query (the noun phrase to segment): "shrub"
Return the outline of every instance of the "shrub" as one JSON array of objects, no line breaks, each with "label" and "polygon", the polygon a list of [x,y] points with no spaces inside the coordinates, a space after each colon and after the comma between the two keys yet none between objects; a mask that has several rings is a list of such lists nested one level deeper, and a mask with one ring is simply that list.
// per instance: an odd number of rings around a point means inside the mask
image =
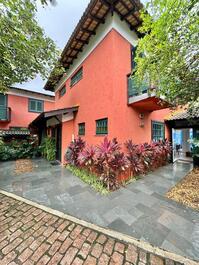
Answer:
[{"label": "shrub", "polygon": [[13,140],[7,143],[4,143],[3,140],[0,140],[0,160],[3,161],[20,159],[25,158],[32,158],[40,155],[39,149],[37,143],[37,139],[30,137],[26,140]]},{"label": "shrub", "polygon": [[130,164],[130,166],[133,176],[143,174],[144,172],[144,166],[142,160],[140,158],[141,154],[138,145],[134,144],[133,144],[132,140],[128,140],[125,144],[125,145],[127,149],[127,158]]},{"label": "shrub", "polygon": [[70,144],[66,152],[65,157],[66,162],[71,165],[76,166],[80,166],[80,162],[78,158],[80,153],[82,152],[85,146],[85,142],[82,138],[78,137],[80,138],[76,139],[70,143]]},{"label": "shrub", "polygon": [[97,145],[96,160],[96,168],[98,175],[99,173],[100,178],[109,190],[114,190],[119,187],[118,177],[121,172],[125,170],[128,166],[128,162],[124,154],[124,153],[121,152],[121,148],[116,139],[109,141],[107,137],[105,137],[103,142],[98,146]]},{"label": "shrub", "polygon": [[95,172],[96,155],[96,147],[87,145],[79,154],[78,159],[79,165],[85,167],[91,172]]},{"label": "shrub", "polygon": [[167,140],[165,141],[152,142],[151,145],[153,153],[152,158],[152,169],[154,169],[164,165],[168,162],[169,158],[169,156],[171,153],[172,147],[171,149],[171,145]]},{"label": "shrub", "polygon": [[51,137],[46,137],[42,142],[41,146],[40,144],[40,149],[43,157],[47,159],[48,161],[52,161],[56,159],[56,143],[55,138]]},{"label": "shrub", "polygon": [[132,140],[130,140],[125,143],[125,145],[127,149],[127,157],[130,163],[131,170],[133,175],[136,176],[136,175],[145,174],[151,170],[164,165],[167,163],[169,154],[171,153],[171,146],[169,142],[167,141],[163,141],[153,142],[150,144],[146,143],[137,145],[133,144]]}]

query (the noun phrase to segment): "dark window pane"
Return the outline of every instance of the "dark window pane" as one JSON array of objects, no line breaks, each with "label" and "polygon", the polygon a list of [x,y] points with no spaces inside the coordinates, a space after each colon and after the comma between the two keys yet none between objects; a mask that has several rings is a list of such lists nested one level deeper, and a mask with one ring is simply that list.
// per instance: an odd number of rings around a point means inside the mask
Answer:
[{"label": "dark window pane", "polygon": [[96,120],[96,134],[108,134],[108,120],[107,118],[105,119]]},{"label": "dark window pane", "polygon": [[0,94],[0,106],[2,106],[6,107],[6,95]]},{"label": "dark window pane", "polygon": [[65,86],[61,88],[59,92],[59,96],[62,97],[66,92],[66,87]]},{"label": "dark window pane", "polygon": [[82,79],[83,75],[83,68],[81,68],[78,72],[73,75],[71,79],[71,86],[73,86]]},{"label": "dark window pane", "polygon": [[78,126],[79,127],[78,130],[78,134],[81,135],[85,135],[85,123],[79,123]]},{"label": "dark window pane", "polygon": [[165,136],[165,128],[164,123],[160,122],[152,121],[152,140],[155,141],[164,140]]},{"label": "dark window pane", "polygon": [[43,112],[43,107],[44,109],[43,104],[44,104],[43,101],[34,99],[29,99],[29,111],[32,112],[39,112],[37,113]]}]

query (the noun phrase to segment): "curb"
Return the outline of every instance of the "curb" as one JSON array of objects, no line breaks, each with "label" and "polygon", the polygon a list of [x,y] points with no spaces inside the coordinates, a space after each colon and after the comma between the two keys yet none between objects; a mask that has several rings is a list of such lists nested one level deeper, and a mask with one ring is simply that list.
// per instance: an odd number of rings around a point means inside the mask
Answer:
[{"label": "curb", "polygon": [[148,243],[141,241],[138,240],[130,236],[123,234],[119,232],[115,231],[105,228],[99,226],[88,222],[69,215],[42,205],[19,196],[9,192],[0,189],[0,193],[4,195],[27,204],[40,209],[48,213],[64,219],[66,219],[70,221],[91,229],[121,241],[132,244],[135,246],[153,254],[160,256],[164,258],[170,259],[183,264],[186,265],[198,265],[199,263],[198,262],[168,251],[155,247]]}]

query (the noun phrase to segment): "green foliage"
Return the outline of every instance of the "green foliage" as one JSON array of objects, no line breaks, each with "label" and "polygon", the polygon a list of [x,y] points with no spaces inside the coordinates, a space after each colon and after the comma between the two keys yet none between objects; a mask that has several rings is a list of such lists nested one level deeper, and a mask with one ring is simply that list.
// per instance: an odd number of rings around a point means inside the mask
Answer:
[{"label": "green foliage", "polygon": [[45,137],[40,147],[41,152],[43,157],[47,159],[48,161],[52,161],[56,159],[56,145],[55,138],[49,137]]},{"label": "green foliage", "polygon": [[34,139],[30,138],[27,140],[12,140],[12,141],[8,143],[4,143],[3,140],[0,140],[0,161],[14,160],[18,159],[27,158],[34,158],[40,155],[40,153],[39,149],[37,145],[37,141]]},{"label": "green foliage", "polygon": [[[0,52],[1,56],[0,71],[0,92],[5,92],[8,87],[16,83],[21,83],[34,78],[38,73],[44,78],[46,78],[50,70],[54,65],[57,60],[59,54],[54,42],[50,38],[46,36],[43,30],[39,25],[35,17],[37,10],[36,1],[32,0],[0,0],[0,30],[1,34],[0,41]],[[49,1],[43,1],[44,4]]]},{"label": "green foliage", "polygon": [[166,100],[176,105],[194,102],[199,98],[199,85],[198,81],[199,75],[199,48],[198,41],[199,31],[198,22],[199,2],[195,0],[190,1],[188,0],[151,0],[146,9],[142,11],[141,16],[143,23],[139,30],[142,33],[146,35],[139,41],[136,58],[137,66],[135,70],[135,75],[140,82],[147,78],[152,86],[158,88],[158,94],[164,96]]},{"label": "green foliage", "polygon": [[78,177],[83,181],[88,184],[95,190],[99,192],[100,194],[105,195],[109,193],[108,189],[104,186],[102,181],[100,181],[98,177],[94,174],[91,173],[84,169],[75,167],[76,166],[68,165],[67,164],[67,169],[69,169],[74,175]]},{"label": "green foliage", "polygon": [[193,156],[199,157],[199,139],[195,138],[192,139],[188,141],[192,144],[193,148],[193,152],[192,150]]}]

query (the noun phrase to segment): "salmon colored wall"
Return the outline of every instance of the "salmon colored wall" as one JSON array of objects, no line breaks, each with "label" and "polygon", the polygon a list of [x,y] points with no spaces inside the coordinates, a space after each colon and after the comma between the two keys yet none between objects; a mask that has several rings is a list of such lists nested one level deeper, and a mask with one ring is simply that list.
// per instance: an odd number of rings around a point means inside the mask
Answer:
[{"label": "salmon colored wall", "polygon": [[98,144],[104,137],[95,135],[95,120],[108,117],[108,137],[110,138],[117,137],[118,141],[122,143],[131,138],[136,143],[142,143],[147,141],[151,141],[151,120],[163,121],[164,117],[168,112],[169,110],[150,112],[145,112],[144,124],[144,128],[140,128],[140,120],[139,116],[140,112],[127,105],[127,76],[131,71],[131,60],[130,43],[121,36],[117,31],[113,29],[85,60],[82,65],[83,67],[83,79],[71,88],[70,87],[70,76],[66,83],[66,94],[60,98],[58,91],[56,94],[55,108],[64,108],[79,105],[79,109],[73,122],[65,122],[63,125],[62,148],[63,153],[71,140],[71,135],[74,131],[75,137],[77,137],[78,129],[78,123],[85,122],[86,124],[86,132],[84,138],[89,144]]},{"label": "salmon colored wall", "polygon": [[62,143],[62,161],[64,161],[64,157],[66,149],[67,149],[68,143],[70,143],[72,139],[72,136],[74,132],[74,121],[73,120],[66,122],[62,123],[62,140],[63,138]]},{"label": "salmon colored wall", "polygon": [[[11,127],[28,127],[28,125],[41,113],[37,113],[29,112],[28,109],[28,97],[25,97],[13,95],[8,94],[7,97],[8,97],[8,101],[7,106],[11,108],[11,120],[9,123],[1,122],[0,123],[0,129],[8,129]],[[54,102],[46,101],[44,101],[44,110],[47,111],[54,109]]]}]

